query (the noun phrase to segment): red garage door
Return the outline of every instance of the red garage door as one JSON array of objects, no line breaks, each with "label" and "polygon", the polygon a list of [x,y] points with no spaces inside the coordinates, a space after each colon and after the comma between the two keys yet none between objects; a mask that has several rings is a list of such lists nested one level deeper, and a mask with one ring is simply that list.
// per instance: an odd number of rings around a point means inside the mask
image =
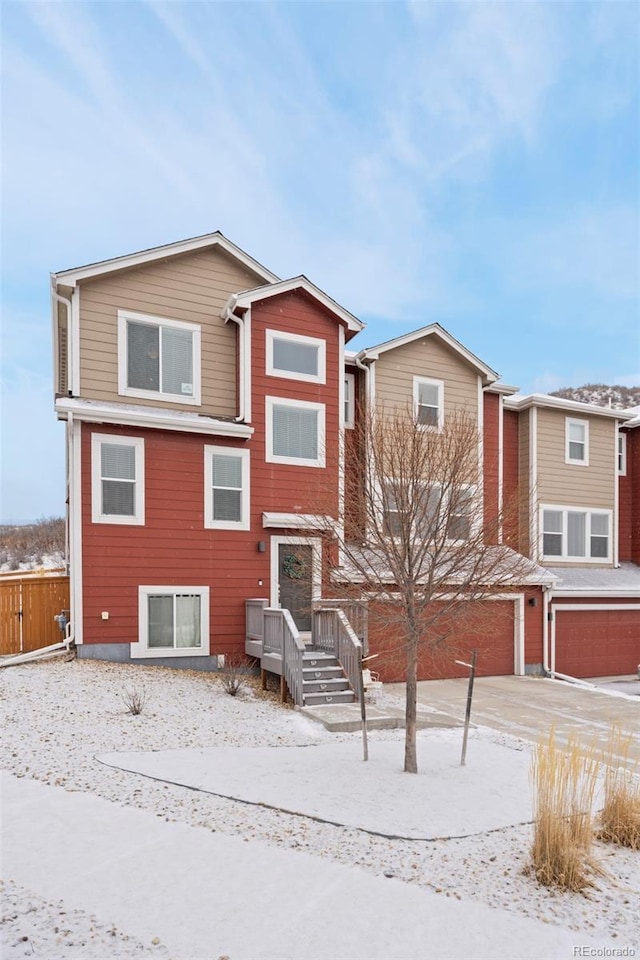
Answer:
[{"label": "red garage door", "polygon": [[561,605],[555,605],[555,617],[556,651],[555,667],[557,672],[580,678],[631,674],[636,672],[640,659],[640,607],[636,610],[603,610],[596,607],[588,610],[563,610]]},{"label": "red garage door", "polygon": [[[454,660],[464,660],[470,663],[471,649],[478,649],[477,674],[481,676],[510,675],[514,674],[514,603],[510,601],[491,601],[480,604],[484,610],[480,617],[476,608],[465,618],[464,609],[453,634],[433,653],[426,644],[420,651],[418,669],[418,680],[441,679],[468,676],[469,670],[456,664]],[[398,641],[396,629],[385,627],[370,604],[369,621],[369,641],[370,653],[379,653],[379,658],[372,662],[372,668],[379,672],[384,682],[404,682],[406,678],[405,649]],[[465,621],[475,622],[474,628],[465,628]]]}]

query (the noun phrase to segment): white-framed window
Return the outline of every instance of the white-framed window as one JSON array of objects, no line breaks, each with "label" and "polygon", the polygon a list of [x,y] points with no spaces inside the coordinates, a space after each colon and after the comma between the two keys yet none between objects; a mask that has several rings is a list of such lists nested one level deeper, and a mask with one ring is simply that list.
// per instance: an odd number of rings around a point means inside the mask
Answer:
[{"label": "white-framed window", "polygon": [[209,586],[149,586],[145,585],[138,588],[139,599],[138,612],[139,641],[131,644],[131,657],[161,657],[200,656],[209,654]]},{"label": "white-framed window", "polygon": [[427,428],[441,430],[444,422],[444,381],[436,379],[414,376],[413,381],[414,407],[414,413],[417,423]]},{"label": "white-framed window", "polygon": [[450,501],[447,512],[447,539],[453,542],[465,542],[471,538],[474,518],[473,513],[475,505],[476,489],[467,485],[456,490]]},{"label": "white-framed window", "polygon": [[92,461],[92,522],[97,523],[106,523],[136,525],[145,525],[144,439],[117,435],[93,434],[91,439]]},{"label": "white-framed window", "polygon": [[266,462],[317,467],[325,467],[325,405],[318,403],[284,398],[266,397]]},{"label": "white-framed window", "polygon": [[205,527],[216,529],[229,529],[248,530],[250,526],[249,451],[230,447],[204,445],[205,467],[205,502],[204,507]]},{"label": "white-framed window", "polygon": [[326,342],[319,338],[268,329],[266,333],[266,371],[268,375],[315,383],[326,383]]},{"label": "white-framed window", "polygon": [[541,508],[542,518],[542,556],[544,560],[558,560],[604,562],[611,561],[611,510],[592,510],[566,506],[545,505]]},{"label": "white-framed window", "polygon": [[617,438],[617,471],[618,475],[623,476],[627,474],[627,437],[626,433],[618,433]]},{"label": "white-framed window", "polygon": [[118,315],[118,374],[120,395],[142,398],[151,398],[192,405],[200,403],[201,325],[119,310]]},{"label": "white-framed window", "polygon": [[589,461],[589,421],[584,419],[577,419],[567,417],[565,429],[565,460],[568,464],[588,466]]},{"label": "white-framed window", "polygon": [[408,517],[412,519],[412,535],[420,535],[434,543],[446,541],[453,544],[467,542],[477,531],[478,518],[473,515],[476,505],[476,488],[465,484],[443,496],[441,484],[433,483],[414,483],[405,488],[397,481],[387,479],[383,481],[382,498],[383,520],[386,535],[393,538],[401,537]]},{"label": "white-framed window", "polygon": [[355,375],[347,373],[344,377],[344,398],[343,421],[344,427],[350,429],[354,427],[355,419]]}]

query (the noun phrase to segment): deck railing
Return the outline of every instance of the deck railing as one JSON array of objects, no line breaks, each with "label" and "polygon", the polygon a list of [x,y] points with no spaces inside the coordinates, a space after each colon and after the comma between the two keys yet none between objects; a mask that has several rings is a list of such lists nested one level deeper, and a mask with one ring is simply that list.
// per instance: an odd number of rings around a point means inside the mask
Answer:
[{"label": "deck railing", "polygon": [[303,662],[305,646],[289,611],[285,609],[278,611],[282,616],[283,666],[283,675],[295,704],[302,707],[304,703],[303,688]]},{"label": "deck railing", "polygon": [[317,648],[334,655],[338,660],[357,698],[361,699],[361,669],[363,646],[342,609],[336,608],[322,608],[314,611],[312,622],[312,643]]},{"label": "deck railing", "polygon": [[360,641],[363,649],[363,655],[366,656],[368,651],[368,606],[367,601],[363,600],[345,599],[323,599],[314,605],[316,609],[342,609],[353,630]]},{"label": "deck railing", "polygon": [[264,631],[264,620],[263,613],[264,609],[268,607],[268,601],[264,599],[253,599],[246,601],[245,605],[246,609],[246,638],[249,640],[263,641]]},{"label": "deck railing", "polygon": [[283,655],[283,625],[282,610],[273,608],[263,608],[263,654],[270,654]]},{"label": "deck railing", "polygon": [[[283,677],[296,705],[303,705],[303,665],[306,648],[289,610],[267,607],[267,600],[246,600],[246,636],[248,640],[258,641],[262,644],[261,657],[277,657],[276,661],[266,668],[278,673]],[[361,664],[363,653],[363,644],[338,601],[330,601],[330,605],[314,610],[312,616],[312,647],[337,657],[356,696],[361,699]],[[360,627],[366,630],[366,609],[363,605],[353,604],[352,608],[358,612]]]}]

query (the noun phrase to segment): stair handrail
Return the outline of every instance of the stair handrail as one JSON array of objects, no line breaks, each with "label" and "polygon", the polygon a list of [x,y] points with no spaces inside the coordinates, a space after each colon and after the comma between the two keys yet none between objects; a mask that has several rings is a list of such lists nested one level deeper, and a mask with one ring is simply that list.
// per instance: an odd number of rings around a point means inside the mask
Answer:
[{"label": "stair handrail", "polygon": [[364,656],[368,653],[368,601],[350,598],[323,598],[314,603],[314,609],[342,609],[356,635],[361,642]]},{"label": "stair handrail", "polygon": [[245,601],[245,611],[246,639],[263,642],[264,636],[264,622],[263,611],[270,605],[267,599],[249,599]]},{"label": "stair handrail", "polygon": [[282,615],[283,611],[279,608],[265,607],[262,612],[263,622],[263,654],[274,654],[283,657],[283,620]]},{"label": "stair handrail", "polygon": [[303,666],[305,646],[289,610],[283,609],[279,611],[282,618],[282,658],[283,674],[287,685],[296,706],[304,706],[303,681]]},{"label": "stair handrail", "polygon": [[321,608],[313,611],[312,628],[312,642],[315,647],[332,654],[337,658],[346,676],[357,699],[361,699],[361,667],[363,646],[342,609],[334,608]]}]

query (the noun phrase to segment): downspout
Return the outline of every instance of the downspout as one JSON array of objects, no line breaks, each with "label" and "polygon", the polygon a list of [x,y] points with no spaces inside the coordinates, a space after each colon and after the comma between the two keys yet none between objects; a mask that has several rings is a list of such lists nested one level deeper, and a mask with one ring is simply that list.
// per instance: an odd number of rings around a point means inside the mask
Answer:
[{"label": "downspout", "polygon": [[[549,630],[550,596],[551,588],[543,585],[542,589],[543,591],[543,669],[546,676],[550,676],[551,672],[549,664]],[[552,610],[550,615],[553,615]]]},{"label": "downspout", "polygon": [[[71,300],[64,297],[57,292],[54,277],[52,274],[50,280],[52,301],[61,304],[66,307],[67,313],[67,395],[73,396],[72,387],[73,341],[72,308]],[[58,353],[59,348],[58,343],[58,329],[57,314],[52,308],[54,353],[54,384],[59,386]]]},{"label": "downspout", "polygon": [[231,321],[237,324],[239,329],[238,340],[238,416],[234,417],[234,422],[243,422],[245,418],[245,344],[244,319],[238,316],[233,312],[236,300],[235,296],[232,296],[226,305],[222,315],[225,322]]},{"label": "downspout", "polygon": [[354,360],[357,367],[365,372],[365,393],[368,408],[370,401],[370,393],[369,389],[370,383],[370,370],[369,366],[364,364],[361,358],[361,354],[360,353],[355,356]]}]

